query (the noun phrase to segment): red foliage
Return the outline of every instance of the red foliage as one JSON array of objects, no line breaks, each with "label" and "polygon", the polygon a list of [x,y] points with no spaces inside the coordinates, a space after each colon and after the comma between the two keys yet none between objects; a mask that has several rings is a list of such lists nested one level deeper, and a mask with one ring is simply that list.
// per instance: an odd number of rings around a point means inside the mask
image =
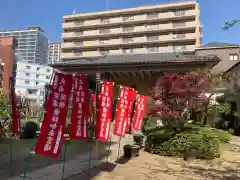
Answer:
[{"label": "red foliage", "polygon": [[206,76],[202,76],[195,73],[189,73],[184,75],[174,74],[166,74],[158,80],[156,85],[153,89],[152,94],[153,101],[154,99],[156,103],[153,106],[150,112],[150,115],[161,118],[163,120],[171,119],[174,118],[183,121],[185,117],[183,113],[187,110],[195,109],[204,104],[208,102],[204,94],[211,86],[211,79]]}]

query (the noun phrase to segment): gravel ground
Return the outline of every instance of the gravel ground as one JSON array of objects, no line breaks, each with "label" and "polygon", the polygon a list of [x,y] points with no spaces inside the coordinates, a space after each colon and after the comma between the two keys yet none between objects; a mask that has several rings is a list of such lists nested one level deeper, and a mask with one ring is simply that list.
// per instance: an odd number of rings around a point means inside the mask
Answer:
[{"label": "gravel ground", "polygon": [[146,152],[141,152],[140,156],[132,159],[126,162],[109,164],[104,164],[101,166],[90,171],[77,176],[73,177],[67,180],[78,180],[82,179],[87,180],[149,180],[203,180],[240,180],[240,152],[237,152],[240,148],[230,146],[223,149],[225,149],[222,153],[221,158],[210,161],[196,160],[190,161],[192,162],[187,162],[180,158],[163,157],[157,155],[153,155]]}]

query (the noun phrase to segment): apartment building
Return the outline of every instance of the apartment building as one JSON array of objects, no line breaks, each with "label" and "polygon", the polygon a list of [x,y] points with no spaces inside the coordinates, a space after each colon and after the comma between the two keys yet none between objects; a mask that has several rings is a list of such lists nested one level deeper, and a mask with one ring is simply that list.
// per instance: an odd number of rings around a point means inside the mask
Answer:
[{"label": "apartment building", "polygon": [[202,27],[200,23],[200,11],[198,3],[194,0],[189,2],[173,3],[153,6],[141,7],[119,10],[82,14],[67,15],[63,17],[62,29],[63,28],[62,40],[63,38],[61,58],[63,61],[72,60],[76,60],[92,58],[96,58],[107,55],[130,54],[134,53],[138,54],[145,53],[153,53],[178,52],[194,54],[194,48],[202,46]]},{"label": "apartment building", "polygon": [[21,62],[17,62],[16,75],[15,87],[16,93],[21,94],[22,94],[33,103],[38,103],[42,104],[44,99],[44,88],[45,84],[50,82],[51,77],[52,73],[52,68],[48,66],[44,66],[36,64],[33,64]]},{"label": "apartment building", "polygon": [[60,62],[61,45],[61,43],[49,43],[48,46],[48,64],[53,64],[59,62]]},{"label": "apartment building", "polygon": [[0,88],[2,88],[5,93],[8,93],[9,91],[9,79],[12,75],[13,77],[14,65],[14,50],[16,43],[16,41],[12,38],[0,38]]},{"label": "apartment building", "polygon": [[48,40],[45,35],[43,30],[41,28],[37,27],[29,27],[29,28],[21,30],[0,31],[0,38],[3,37],[11,37],[17,40],[17,45],[15,49],[15,53],[17,60],[23,61],[27,63],[47,64],[48,56],[47,58],[48,46]]}]

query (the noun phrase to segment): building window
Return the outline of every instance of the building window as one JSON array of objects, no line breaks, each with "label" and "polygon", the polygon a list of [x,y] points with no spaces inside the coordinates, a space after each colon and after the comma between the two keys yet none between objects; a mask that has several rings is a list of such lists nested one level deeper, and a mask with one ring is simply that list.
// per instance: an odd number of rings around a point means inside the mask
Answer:
[{"label": "building window", "polygon": [[180,22],[182,23],[174,23],[172,24],[174,28],[185,27],[186,27],[186,23],[184,22]]},{"label": "building window", "polygon": [[123,16],[123,21],[129,21],[134,20],[134,16]]},{"label": "building window", "polygon": [[36,78],[39,78],[39,76],[40,75],[36,74]]},{"label": "building window", "polygon": [[122,31],[125,32],[133,32],[134,31],[134,27],[133,26],[130,26],[126,27],[122,27]]},{"label": "building window", "polygon": [[185,51],[186,49],[186,45],[182,45],[184,46],[173,46],[173,51],[176,52],[181,51]]},{"label": "building window", "polygon": [[52,71],[50,69],[46,69],[46,72],[49,73]]},{"label": "building window", "polygon": [[124,54],[134,53],[134,49],[124,49],[122,50]]},{"label": "building window", "polygon": [[109,54],[109,50],[100,50],[100,54],[103,55],[108,55]]},{"label": "building window", "polygon": [[103,39],[105,40],[99,40],[99,44],[109,44],[109,40],[107,39]]},{"label": "building window", "polygon": [[30,76],[30,73],[25,73],[26,76]]},{"label": "building window", "polygon": [[185,39],[186,38],[186,34],[173,34],[172,37],[174,39]]},{"label": "building window", "polygon": [[158,13],[156,12],[151,12],[153,13],[148,13],[147,15],[147,19],[157,19],[158,17]]},{"label": "building window", "polygon": [[84,25],[84,21],[74,21],[74,24],[78,26]]},{"label": "building window", "polygon": [[148,47],[147,50],[149,52],[159,52],[159,47]]},{"label": "building window", "polygon": [[147,41],[158,41],[159,40],[159,36],[147,36]]},{"label": "building window", "polygon": [[30,81],[27,81],[26,79],[25,84],[30,84]]},{"label": "building window", "polygon": [[46,76],[46,79],[50,79],[50,76]]},{"label": "building window", "polygon": [[[78,46],[82,46],[83,44],[83,42],[81,41],[77,41],[79,42],[74,41],[73,43]],[[58,52],[59,51],[55,51],[53,52],[57,54]]]},{"label": "building window", "polygon": [[83,52],[79,51],[75,51],[74,54],[76,56],[82,56],[83,54]]},{"label": "building window", "polygon": [[154,30],[159,29],[159,25],[157,24],[153,24],[155,25],[145,25],[145,28],[148,29]]},{"label": "building window", "polygon": [[134,42],[133,38],[123,38],[123,43],[129,43]]},{"label": "building window", "polygon": [[31,67],[32,66],[26,65],[26,69],[30,69]]},{"label": "building window", "polygon": [[105,24],[110,23],[110,19],[102,18],[101,17],[100,22],[101,24]]},{"label": "building window", "polygon": [[174,14],[174,16],[181,16],[185,15],[185,11],[175,11]]},{"label": "building window", "polygon": [[110,33],[110,29],[99,29],[99,34],[106,34]]},{"label": "building window", "polygon": [[36,82],[36,85],[39,85],[39,82]]},{"label": "building window", "polygon": [[79,35],[83,35],[83,31],[79,30],[81,31],[77,31],[74,33],[78,36]]},{"label": "building window", "polygon": [[229,56],[231,61],[238,61],[238,54],[230,54]]}]

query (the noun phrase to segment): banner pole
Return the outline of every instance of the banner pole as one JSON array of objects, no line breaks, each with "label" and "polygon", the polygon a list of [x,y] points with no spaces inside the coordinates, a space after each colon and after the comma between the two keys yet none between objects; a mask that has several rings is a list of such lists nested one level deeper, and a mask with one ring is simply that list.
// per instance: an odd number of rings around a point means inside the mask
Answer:
[{"label": "banner pole", "polygon": [[[95,92],[96,96],[95,111],[95,120],[93,124],[94,124],[94,128],[96,125],[96,124],[98,117],[98,111],[99,97],[101,85],[100,82],[101,84],[101,75],[100,73],[96,73],[96,85]],[[99,142],[95,139],[93,143],[94,143],[94,146],[93,146],[95,158],[97,159],[99,158],[98,145]],[[91,156],[93,155],[92,153]]]},{"label": "banner pole", "polygon": [[121,141],[122,137],[119,138],[118,147],[118,154],[117,158],[119,159],[120,153],[120,149]]},{"label": "banner pole", "polygon": [[[91,167],[92,162],[91,164],[92,159],[92,156],[93,146],[94,148],[93,143],[91,143],[89,154],[88,167],[89,170]],[[90,132],[91,130],[90,135],[91,133],[91,138],[93,138],[93,132],[91,128]]]},{"label": "banner pole", "polygon": [[[12,176],[13,162],[13,143],[11,138],[10,143],[10,176]],[[9,95],[9,100],[11,103],[12,104],[12,97],[11,97],[13,90],[13,80],[10,76],[9,78],[9,92],[10,90]],[[11,109],[9,105],[8,109],[9,107],[9,112],[11,112],[12,105],[11,107]],[[13,135],[13,128],[11,125],[12,129],[11,127],[11,132]],[[10,119],[12,120],[12,118]],[[12,123],[12,121],[10,122]]]},{"label": "banner pole", "polygon": [[[107,163],[109,162],[109,156],[112,142],[113,134],[114,127],[114,123],[112,121],[111,125],[112,125],[110,134],[110,138],[108,146],[108,151],[106,164]],[[116,110],[118,106],[118,101],[120,97],[120,93],[121,85],[117,85],[118,87],[118,98],[116,99],[115,108],[114,113],[115,111],[113,118],[114,120],[116,115]]]},{"label": "banner pole", "polygon": [[[93,119],[90,118],[93,118],[94,118],[93,113],[93,111],[96,109],[92,109],[93,105],[92,94],[91,90],[89,90],[89,113],[88,111],[89,115],[89,120],[91,121],[88,121],[93,123]],[[92,153],[94,146],[93,147],[93,142],[91,142],[89,154],[88,167],[89,170],[91,167]],[[94,138],[94,134],[93,136],[94,131],[93,126],[94,128],[93,124],[90,123],[89,129],[90,131],[89,135],[89,139],[93,140]],[[92,114],[92,117],[91,116]]]},{"label": "banner pole", "polygon": [[61,173],[62,175],[61,174],[62,178],[61,179],[63,180],[64,178],[65,170],[66,156],[68,143],[67,141],[64,148],[64,152],[63,156],[64,154],[63,159],[62,171]]}]

